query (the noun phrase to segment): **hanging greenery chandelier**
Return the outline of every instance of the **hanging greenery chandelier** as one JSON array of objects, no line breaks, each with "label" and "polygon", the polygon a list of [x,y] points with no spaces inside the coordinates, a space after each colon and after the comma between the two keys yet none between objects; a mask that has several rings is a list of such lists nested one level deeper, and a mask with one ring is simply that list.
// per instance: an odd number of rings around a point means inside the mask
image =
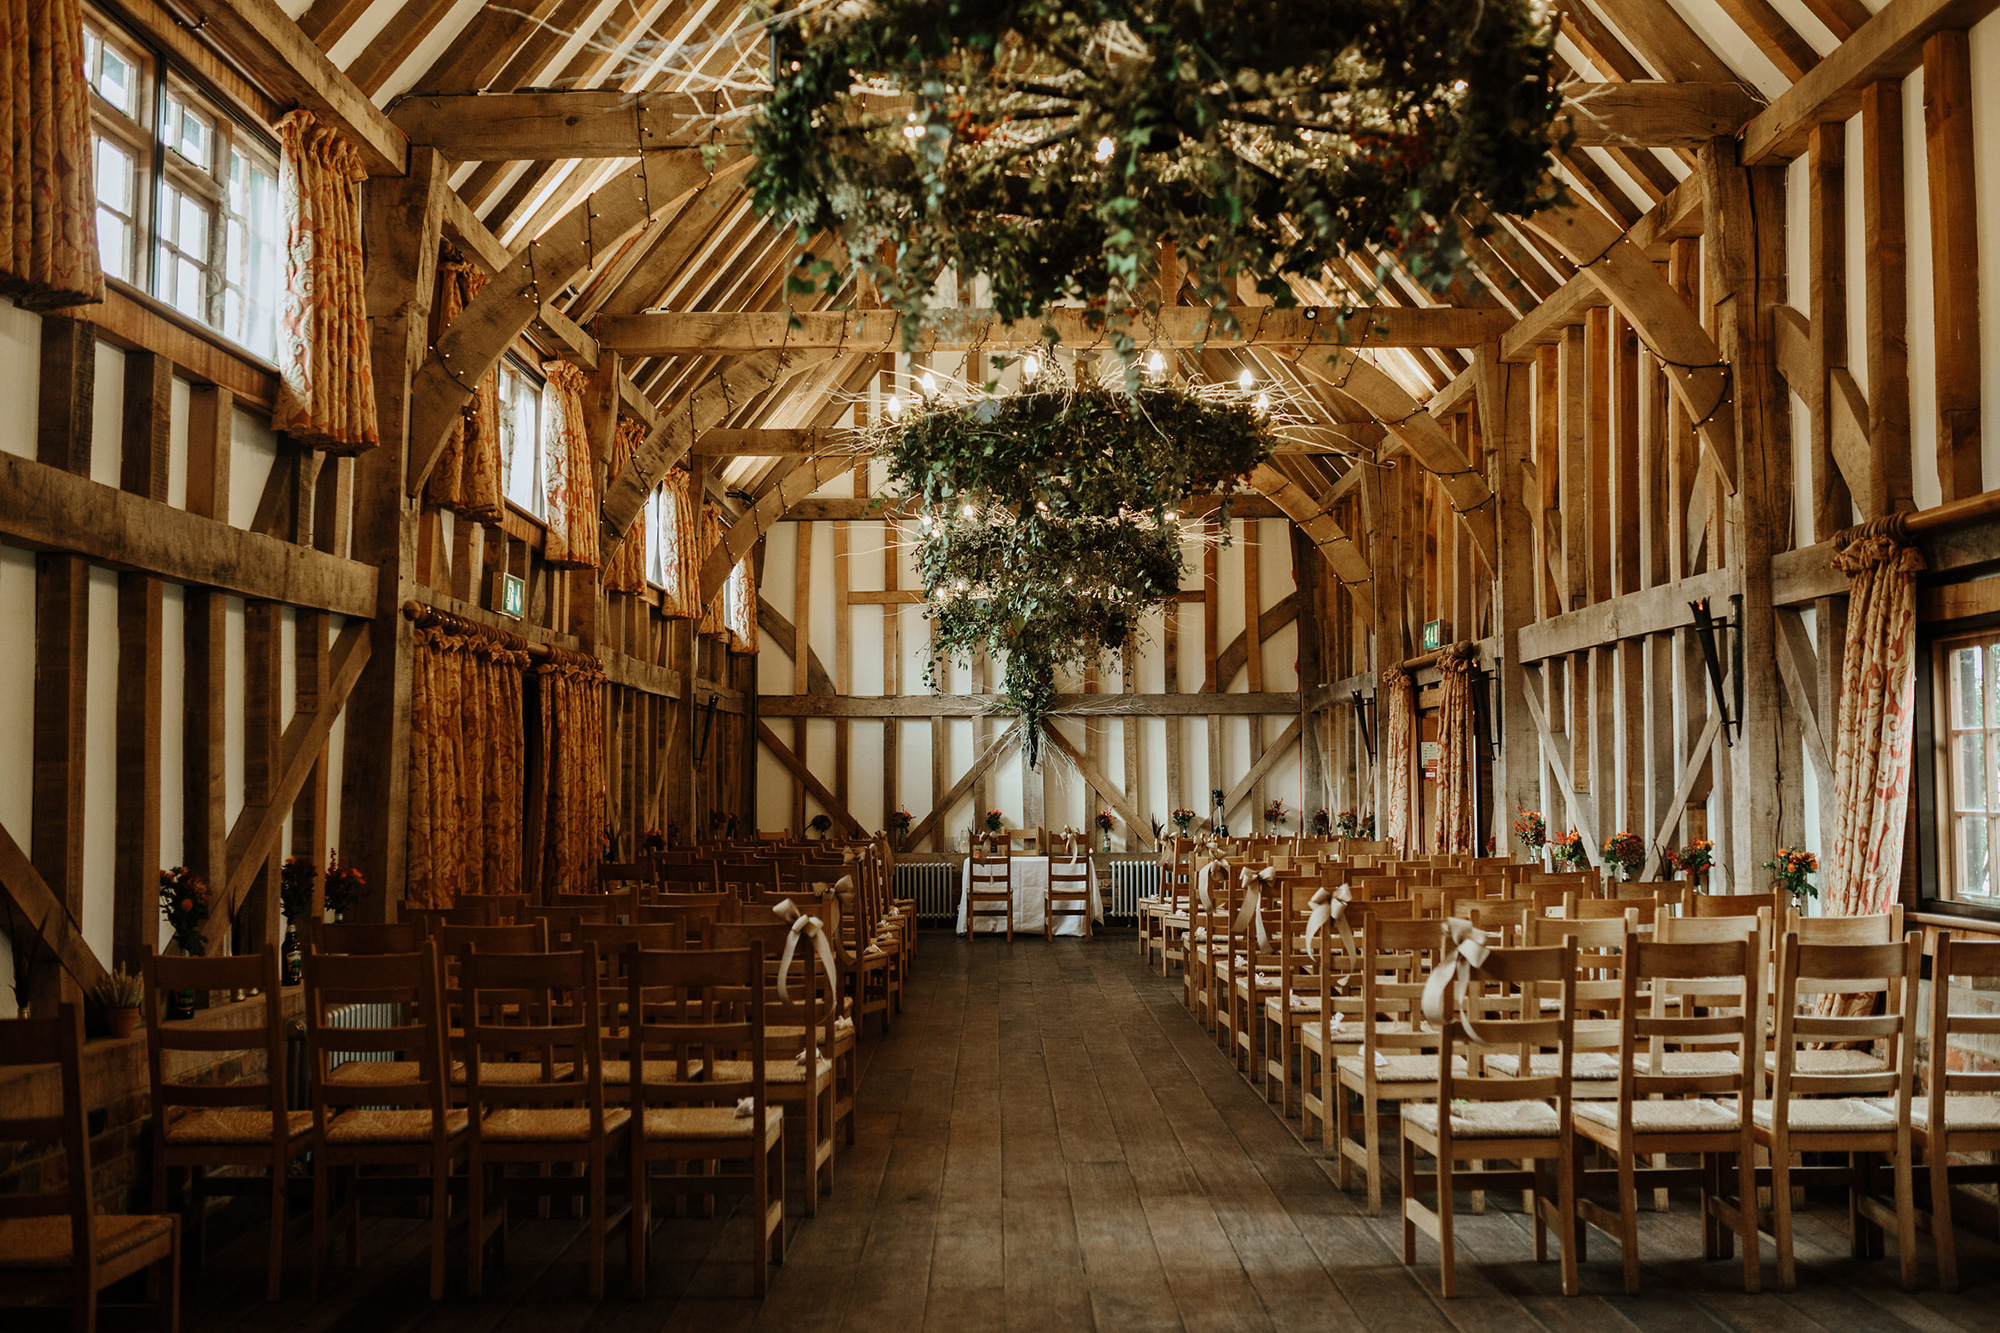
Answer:
[{"label": "hanging greenery chandelier", "polygon": [[[1243,277],[1281,305],[1292,301],[1287,275],[1314,277],[1343,252],[1390,249],[1410,274],[1438,291],[1449,285],[1464,259],[1458,210],[1476,200],[1493,213],[1529,214],[1556,202],[1553,65],[1555,24],[1545,0],[1095,0],[844,0],[808,3],[773,21],[773,94],[754,123],[751,186],[758,209],[807,236],[831,230],[915,338],[940,273],[985,274],[1002,317],[1038,316],[1052,301],[1083,300],[1128,360],[1135,312],[1158,299],[1148,278],[1160,243],[1172,242],[1198,301],[1227,306]],[[837,287],[847,275],[823,260],[798,284]]]},{"label": "hanging greenery chandelier", "polygon": [[1075,384],[1052,359],[1036,355],[1024,364],[1038,373],[1017,393],[925,394],[877,427],[877,448],[897,489],[921,502],[916,562],[936,632],[926,682],[936,687],[943,664],[983,650],[1004,654],[1003,701],[1019,713],[1029,766],[1038,764],[1041,725],[1057,699],[1057,671],[1080,672],[1133,639],[1145,611],[1176,596],[1185,567],[1178,510],[1194,495],[1219,495],[1225,533],[1229,500],[1243,477],[1271,455],[1280,414],[1261,394],[1143,382],[1132,394],[1091,380]]}]

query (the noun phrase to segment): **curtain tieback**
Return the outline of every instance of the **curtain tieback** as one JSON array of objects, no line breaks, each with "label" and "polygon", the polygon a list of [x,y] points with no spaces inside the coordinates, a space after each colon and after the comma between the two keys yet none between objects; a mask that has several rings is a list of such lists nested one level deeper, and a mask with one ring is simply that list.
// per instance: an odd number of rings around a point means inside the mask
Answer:
[{"label": "curtain tieback", "polygon": [[785,899],[773,907],[774,914],[791,924],[779,966],[778,996],[782,1000],[789,1000],[789,970],[802,935],[810,937],[833,993],[838,991],[837,966],[832,946],[826,935],[823,922],[817,917],[804,915],[790,899]]},{"label": "curtain tieback", "polygon": [[1234,926],[1235,932],[1240,935],[1248,933],[1254,925],[1257,944],[1261,948],[1268,944],[1268,938],[1261,914],[1261,899],[1263,887],[1274,879],[1274,870],[1267,866],[1262,872],[1253,872],[1246,868],[1241,872],[1239,884],[1245,891],[1245,896]]},{"label": "curtain tieback", "polygon": [[1445,919],[1441,926],[1447,949],[1429,976],[1421,1000],[1421,1012],[1427,1021],[1440,1027],[1445,1024],[1444,997],[1448,988],[1453,990],[1455,1004],[1467,1033],[1475,1042],[1480,1040],[1464,1007],[1472,970],[1484,964],[1490,952],[1486,933],[1462,918]]},{"label": "curtain tieback", "polygon": [[1309,957],[1317,961],[1314,944],[1316,935],[1330,923],[1338,928],[1345,951],[1350,954],[1355,953],[1355,944],[1350,926],[1345,920],[1346,909],[1352,902],[1351,885],[1344,883],[1332,890],[1321,888],[1317,890],[1310,901],[1310,912],[1305,938],[1305,947]]}]

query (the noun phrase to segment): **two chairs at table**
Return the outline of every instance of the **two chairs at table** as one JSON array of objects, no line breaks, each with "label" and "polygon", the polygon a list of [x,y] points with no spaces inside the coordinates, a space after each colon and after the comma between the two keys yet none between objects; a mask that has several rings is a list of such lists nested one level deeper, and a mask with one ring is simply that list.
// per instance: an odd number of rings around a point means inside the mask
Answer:
[{"label": "two chairs at table", "polygon": [[[978,933],[980,920],[1002,921],[1008,942],[1014,937],[1016,900],[1016,859],[1021,856],[1047,855],[1048,863],[1047,884],[1044,893],[1043,932],[1045,939],[1053,939],[1059,920],[1081,919],[1084,938],[1093,938],[1094,867],[1086,851],[1068,853],[1015,852],[1010,842],[991,852],[981,852],[976,842],[969,856],[966,892],[966,932],[969,938]],[[1036,847],[1046,844],[1041,829],[1002,831],[1029,835],[1023,840]]]}]

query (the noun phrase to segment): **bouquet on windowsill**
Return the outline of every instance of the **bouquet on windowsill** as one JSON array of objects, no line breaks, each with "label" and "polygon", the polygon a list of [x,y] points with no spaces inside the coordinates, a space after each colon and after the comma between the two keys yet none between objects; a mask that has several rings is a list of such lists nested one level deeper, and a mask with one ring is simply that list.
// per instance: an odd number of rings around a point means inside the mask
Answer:
[{"label": "bouquet on windowsill", "polygon": [[1271,799],[1262,813],[1271,837],[1279,836],[1280,830],[1290,817],[1290,812],[1281,800]]},{"label": "bouquet on windowsill", "polygon": [[1359,837],[1364,840],[1374,840],[1376,833],[1376,817],[1372,811],[1361,820]]},{"label": "bouquet on windowsill", "polygon": [[999,833],[1004,826],[1004,815],[1000,809],[995,808],[988,811],[984,818],[984,826],[989,833]]},{"label": "bouquet on windowsill", "polygon": [[200,927],[209,919],[212,908],[212,896],[208,885],[184,865],[161,871],[159,894],[161,913],[174,939],[188,956],[203,956],[207,943]]},{"label": "bouquet on windowsill", "polygon": [[342,863],[336,851],[330,853],[329,864],[324,878],[323,899],[325,908],[333,912],[337,918],[341,917],[365,895],[366,881],[358,869]]}]

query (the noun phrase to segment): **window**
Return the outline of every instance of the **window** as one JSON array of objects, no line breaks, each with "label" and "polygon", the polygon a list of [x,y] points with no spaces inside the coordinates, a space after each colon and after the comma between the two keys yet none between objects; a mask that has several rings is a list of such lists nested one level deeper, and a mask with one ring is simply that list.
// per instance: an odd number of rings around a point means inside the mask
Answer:
[{"label": "window", "polygon": [[507,501],[541,519],[546,517],[546,496],[543,471],[543,435],[541,417],[542,382],[529,374],[521,364],[510,357],[502,361],[499,374],[501,445],[505,466],[505,488]]},{"label": "window", "polygon": [[1992,856],[2000,813],[2000,630],[1946,640],[1936,646],[1937,737],[1941,756],[1938,798],[1941,815],[1942,872],[1939,878],[1940,896],[1996,907],[1996,881]]},{"label": "window", "polygon": [[658,486],[649,494],[645,511],[645,545],[644,560],[645,578],[651,585],[665,587],[666,578],[663,560],[666,548],[662,530],[667,502],[664,486]]},{"label": "window", "polygon": [[93,95],[94,164],[100,256],[104,270],[269,360],[276,356],[276,309],[281,292],[283,220],[277,198],[277,157],[268,139],[239,123],[169,66],[120,30],[89,15],[85,22],[85,64]]}]

